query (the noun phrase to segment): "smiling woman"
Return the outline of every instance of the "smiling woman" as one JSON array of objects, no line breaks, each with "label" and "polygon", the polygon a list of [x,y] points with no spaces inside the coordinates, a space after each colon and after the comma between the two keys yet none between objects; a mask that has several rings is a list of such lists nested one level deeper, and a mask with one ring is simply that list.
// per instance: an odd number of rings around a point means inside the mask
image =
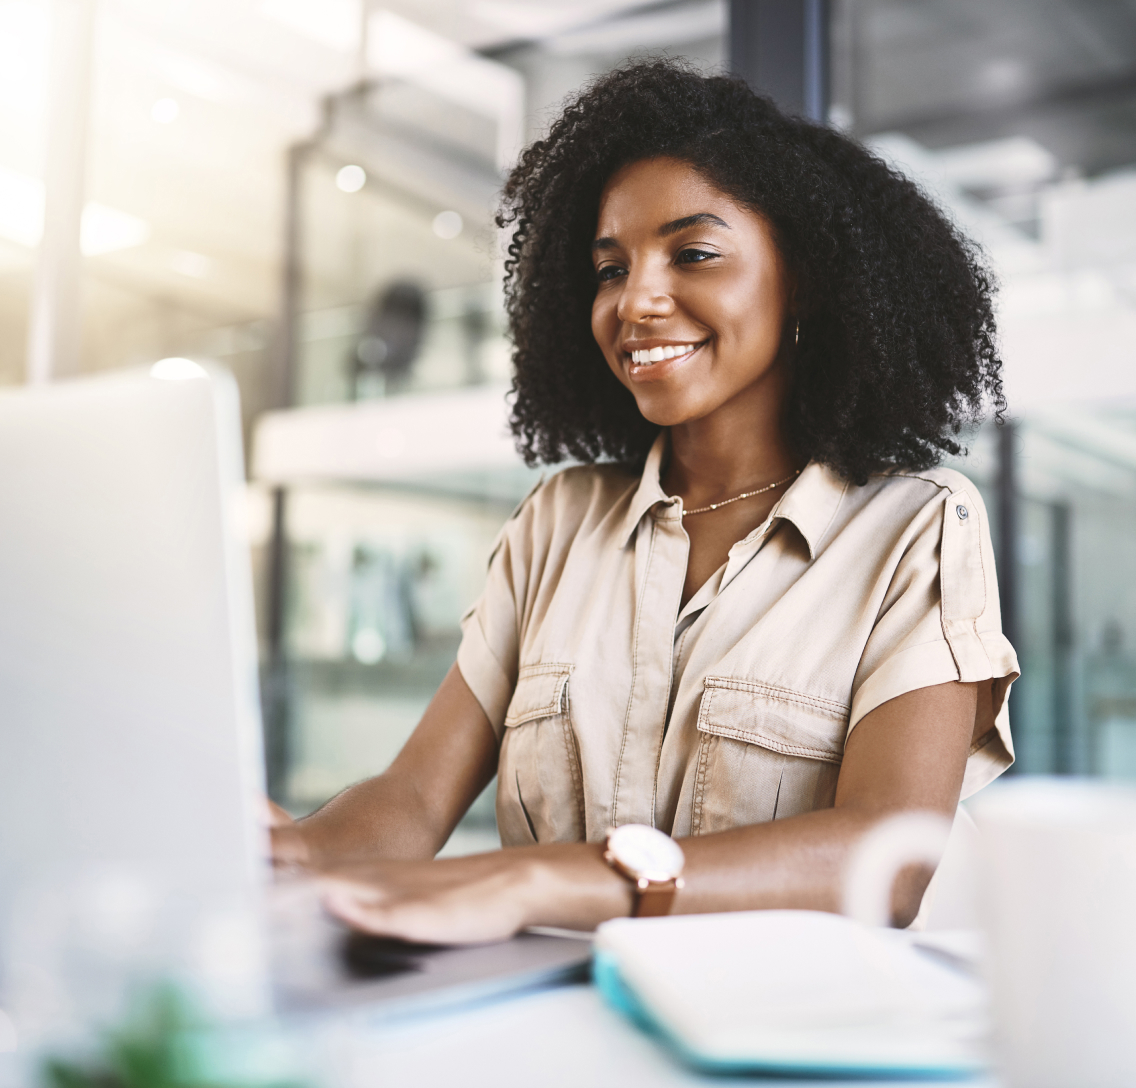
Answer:
[{"label": "smiling woman", "polygon": [[[565,110],[546,138],[528,149],[507,185],[500,225],[516,224],[509,280],[519,393],[512,423],[526,453],[534,462],[605,457],[641,463],[658,431],[605,373],[609,363],[588,330],[597,277],[589,247],[609,232],[595,233],[600,196],[616,173],[632,164],[665,158],[681,163],[728,202],[762,216],[793,284],[794,383],[786,407],[787,436],[800,457],[821,459],[858,483],[887,464],[922,468],[960,450],[956,435],[988,409],[1004,411],[992,313],[992,282],[973,247],[911,182],[837,131],[783,115],[739,81],[701,77],[670,63],[634,65],[605,77]],[[716,210],[692,207],[685,214]],[[692,252],[683,261],[704,260]]]},{"label": "smiling woman", "polygon": [[[497,939],[533,923],[588,928],[613,915],[783,907],[838,910],[848,852],[875,822],[896,810],[925,809],[948,814],[1013,761],[1005,694],[1018,671],[1013,649],[1002,635],[988,522],[972,483],[935,463],[986,405],[1003,410],[988,280],[967,244],[920,192],[841,134],[783,115],[740,83],[656,63],[630,67],[597,81],[524,156],[507,184],[501,225],[514,224],[507,283],[516,364],[513,428],[529,460],[581,460],[535,489],[504,527],[491,558],[484,595],[465,617],[457,661],[403,752],[385,774],[348,790],[311,817],[275,830],[275,856],[327,870],[329,906],[360,928],[426,941]],[[431,861],[466,808],[495,773],[502,851],[470,858]],[[894,917],[906,925],[923,905],[930,871],[909,872],[895,886]]]}]

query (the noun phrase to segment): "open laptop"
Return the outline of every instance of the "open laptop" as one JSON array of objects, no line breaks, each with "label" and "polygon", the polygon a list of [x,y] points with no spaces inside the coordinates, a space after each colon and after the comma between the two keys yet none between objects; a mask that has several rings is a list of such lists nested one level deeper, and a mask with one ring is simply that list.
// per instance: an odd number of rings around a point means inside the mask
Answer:
[{"label": "open laptop", "polygon": [[[270,877],[261,818],[264,777],[249,550],[243,536],[244,490],[238,395],[231,375],[184,360],[166,360],[151,369],[0,393],[0,933],[10,932],[20,911],[44,888],[77,888],[88,871],[127,873],[193,912],[252,917],[263,934]],[[529,933],[502,945],[440,951],[351,941],[348,956],[330,955],[347,937],[324,918],[307,929],[327,937],[304,946],[327,959],[322,969],[286,971],[273,985],[278,1006],[312,1009],[356,1005],[378,1010],[469,999],[568,977],[587,963],[588,943]]]}]

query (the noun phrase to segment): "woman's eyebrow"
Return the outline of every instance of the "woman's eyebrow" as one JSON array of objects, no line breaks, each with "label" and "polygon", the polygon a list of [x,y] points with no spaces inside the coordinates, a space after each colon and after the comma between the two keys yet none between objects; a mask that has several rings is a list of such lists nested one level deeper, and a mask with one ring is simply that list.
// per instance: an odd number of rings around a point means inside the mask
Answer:
[{"label": "woman's eyebrow", "polygon": [[[699,224],[710,224],[722,227],[726,229],[731,229],[728,223],[713,213],[702,212],[671,221],[658,228],[657,235],[665,237]],[[593,241],[591,247],[593,251],[616,248],[620,245],[614,237],[602,237]]]},{"label": "woman's eyebrow", "polygon": [[719,217],[711,213],[701,212],[674,220],[665,224],[659,228],[657,233],[663,237],[673,234],[699,224],[710,224],[730,229],[729,224]]}]

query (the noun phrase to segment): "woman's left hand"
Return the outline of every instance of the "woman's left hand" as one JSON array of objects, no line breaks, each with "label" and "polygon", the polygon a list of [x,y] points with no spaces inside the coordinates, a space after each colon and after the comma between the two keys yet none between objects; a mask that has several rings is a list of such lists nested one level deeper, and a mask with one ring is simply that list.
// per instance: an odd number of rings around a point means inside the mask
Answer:
[{"label": "woman's left hand", "polygon": [[489,942],[507,939],[532,922],[537,903],[540,867],[519,851],[498,851],[491,853],[431,861],[371,861],[344,866],[322,876],[323,903],[330,912],[353,927],[369,933],[419,942],[452,944]]},{"label": "woman's left hand", "polygon": [[605,919],[631,913],[631,885],[603,862],[603,844],[565,843],[505,849],[483,854],[432,861],[372,860],[326,870],[320,878],[325,908],[348,924],[365,932],[420,942],[454,944],[505,940],[527,926],[542,925],[589,931]]}]

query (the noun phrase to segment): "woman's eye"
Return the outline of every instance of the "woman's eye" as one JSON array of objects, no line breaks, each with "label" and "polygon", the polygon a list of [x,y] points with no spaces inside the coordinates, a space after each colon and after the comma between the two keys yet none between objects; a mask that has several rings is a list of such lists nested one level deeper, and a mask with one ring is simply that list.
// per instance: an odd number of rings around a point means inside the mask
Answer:
[{"label": "woman's eye", "polygon": [[681,264],[692,263],[702,263],[709,259],[717,258],[719,254],[703,250],[687,248],[682,250],[677,254],[676,261]]},{"label": "woman's eye", "polygon": [[604,265],[596,271],[597,280],[602,283],[607,282],[626,274],[625,269],[617,265]]}]

